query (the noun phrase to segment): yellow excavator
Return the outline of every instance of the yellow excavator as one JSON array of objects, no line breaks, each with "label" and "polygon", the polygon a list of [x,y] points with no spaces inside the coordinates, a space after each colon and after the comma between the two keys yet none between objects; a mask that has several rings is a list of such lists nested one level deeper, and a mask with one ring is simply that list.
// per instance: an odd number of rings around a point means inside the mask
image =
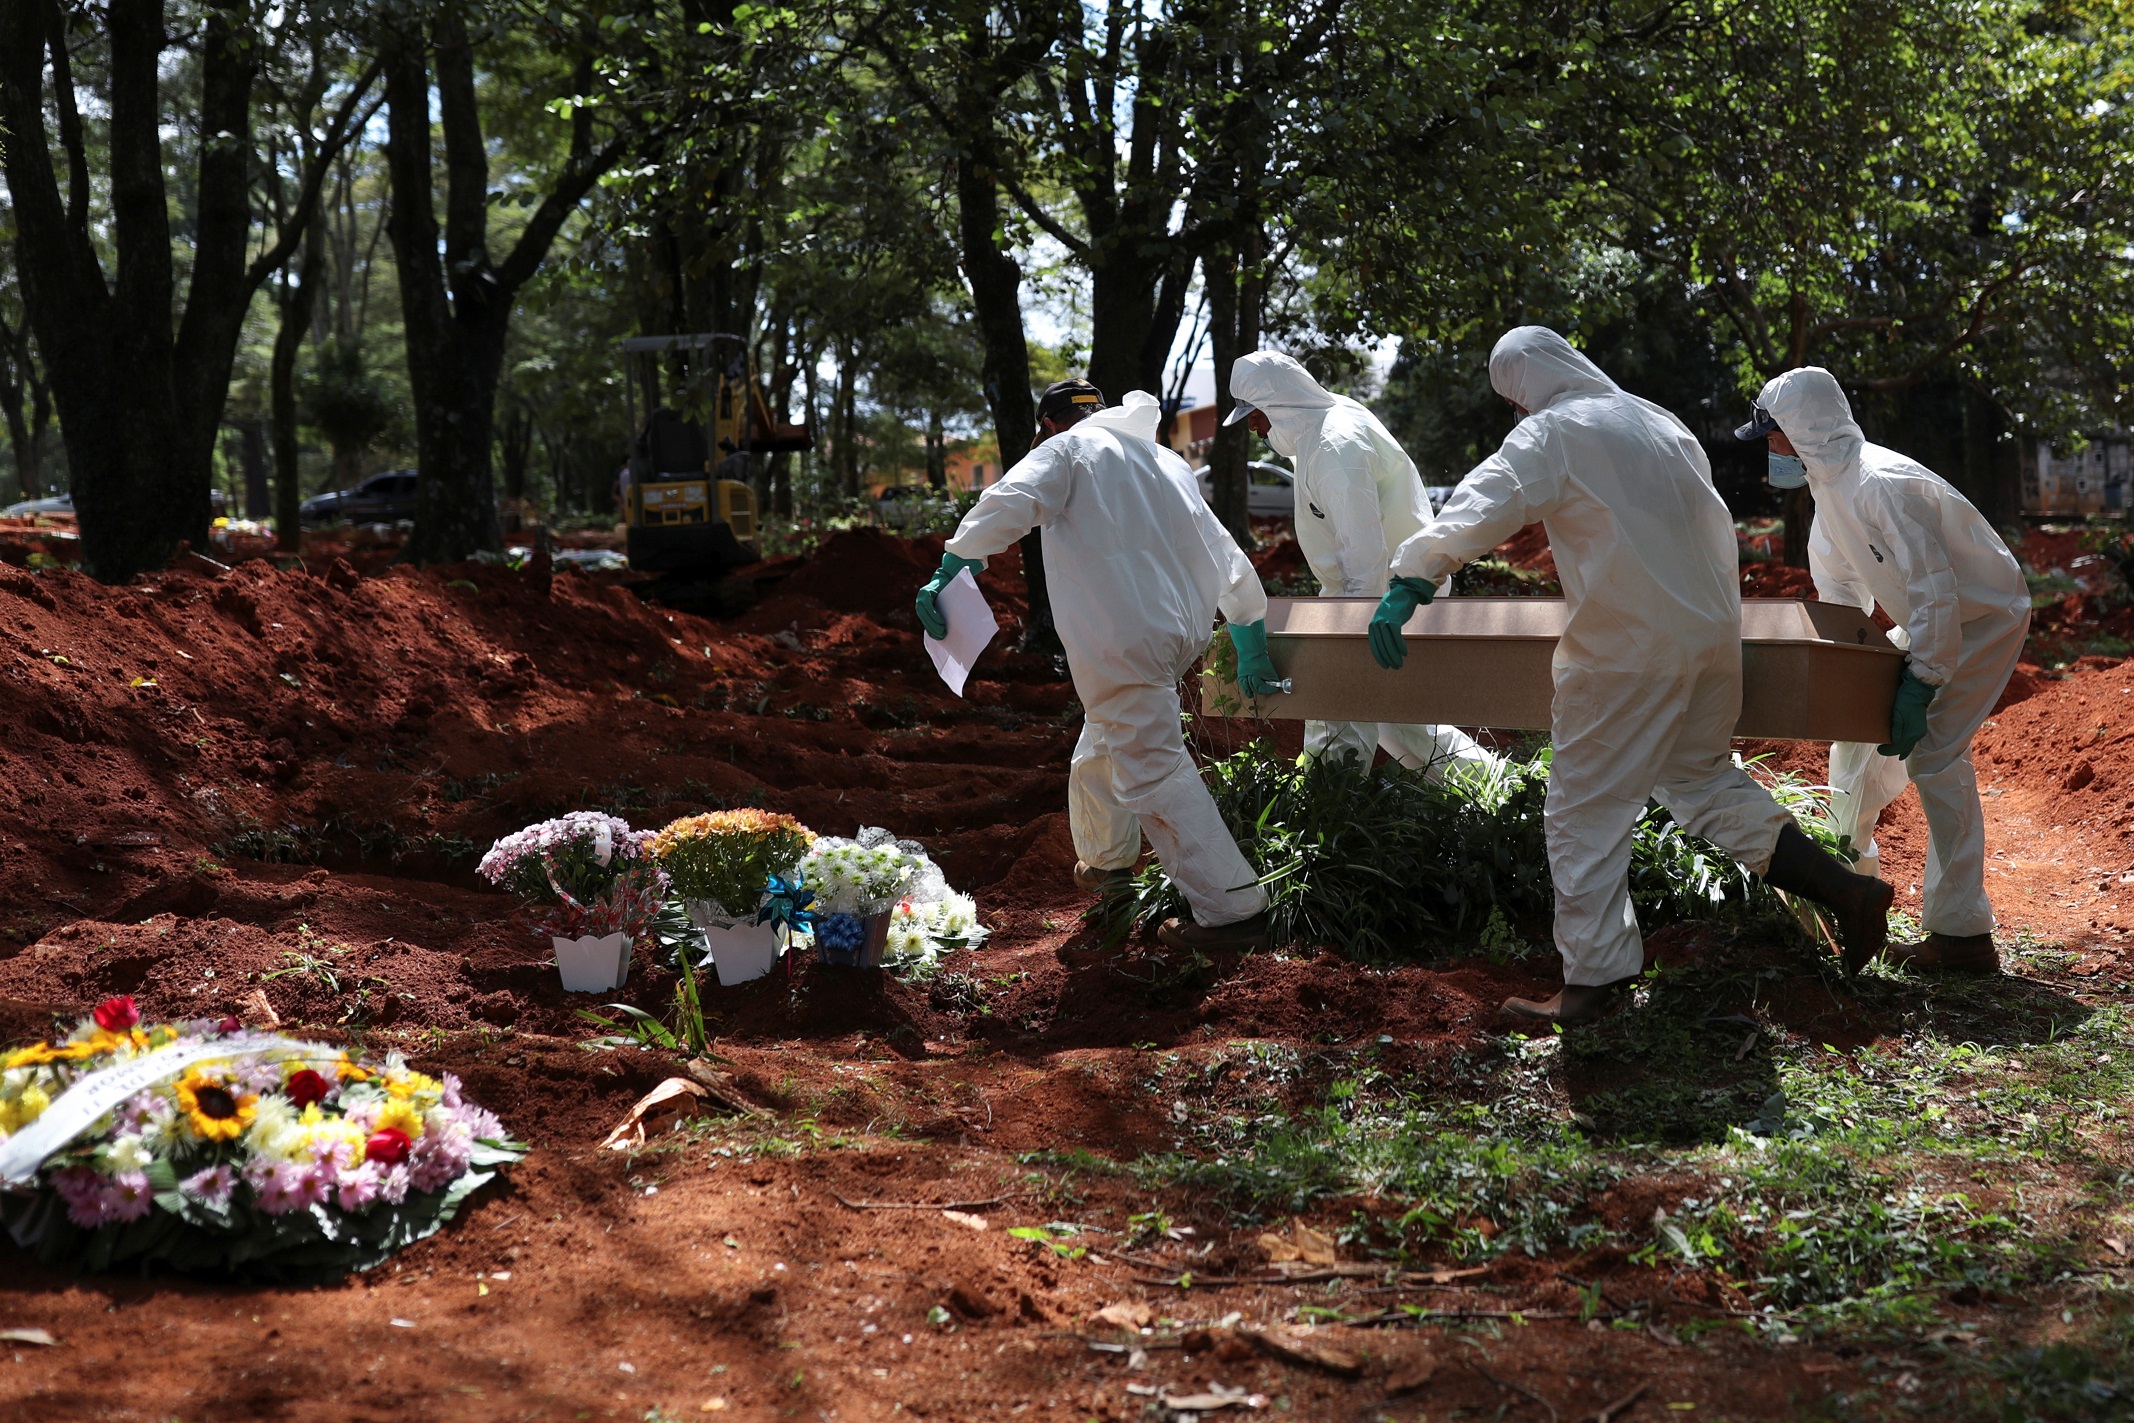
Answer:
[{"label": "yellow excavator", "polygon": [[637,432],[630,449],[625,507],[628,561],[634,570],[716,579],[729,569],[757,561],[758,513],[752,487],[746,478],[749,454],[812,449],[810,429],[772,420],[764,392],[748,367],[748,342],[728,332],[627,338],[622,342],[631,425]]}]

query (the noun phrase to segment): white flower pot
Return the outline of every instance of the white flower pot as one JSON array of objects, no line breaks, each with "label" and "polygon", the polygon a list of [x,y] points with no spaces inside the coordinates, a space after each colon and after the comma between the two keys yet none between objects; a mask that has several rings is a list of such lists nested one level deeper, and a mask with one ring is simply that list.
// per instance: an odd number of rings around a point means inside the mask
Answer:
[{"label": "white flower pot", "polygon": [[564,990],[571,992],[603,992],[621,988],[626,981],[631,959],[631,940],[629,934],[619,932],[600,936],[588,935],[575,938],[551,937]]},{"label": "white flower pot", "polygon": [[720,985],[729,986],[765,977],[775,966],[786,936],[783,925],[758,923],[726,915],[720,906],[707,900],[683,901],[694,923],[703,932]]}]

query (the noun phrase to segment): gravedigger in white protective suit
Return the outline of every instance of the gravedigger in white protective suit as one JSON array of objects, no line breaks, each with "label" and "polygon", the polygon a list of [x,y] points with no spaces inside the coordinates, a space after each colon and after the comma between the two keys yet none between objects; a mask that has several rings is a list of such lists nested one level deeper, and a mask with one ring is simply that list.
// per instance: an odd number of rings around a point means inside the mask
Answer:
[{"label": "gravedigger in white protective suit", "polygon": [[1491,353],[1491,384],[1523,417],[1497,452],[1468,473],[1433,523],[1400,545],[1393,560],[1394,581],[1371,624],[1372,651],[1382,666],[1398,667],[1406,654],[1401,629],[1437,584],[1529,523],[1543,522],[1566,594],[1569,618],[1554,655],[1553,758],[1543,818],[1556,900],[1554,937],[1564,962],[1565,988],[1547,1001],[1508,1000],[1504,1010],[1515,1018],[1573,1024],[1597,1017],[1642,968],[1642,943],[1627,885],[1632,835],[1649,798],[1656,798],[1688,832],[1710,839],[1774,886],[1832,909],[1850,964],[1881,951],[1891,891],[1820,850],[1731,756],[1731,736],[1740,712],[1742,665],[1737,551],[1732,521],[1712,482],[1707,459],[1689,430],[1668,411],[1624,392],[1555,332],[1533,325],[1508,331]]},{"label": "gravedigger in white protective suit", "polygon": [[[1229,385],[1235,403],[1224,424],[1246,423],[1295,466],[1293,532],[1324,596],[1382,596],[1389,585],[1391,552],[1430,521],[1427,498],[1414,464],[1376,416],[1359,402],[1324,390],[1301,364],[1287,355],[1264,351],[1245,355],[1234,364]],[[1380,746],[1399,763],[1437,778],[1454,765],[1493,767],[1497,759],[1456,727],[1383,723],[1306,721],[1304,739],[1305,755],[1342,754],[1369,759]]]},{"label": "gravedigger in white protective suit", "polygon": [[1740,439],[1768,439],[1773,485],[1810,488],[1816,505],[1808,556],[1819,599],[1872,610],[1879,606],[1897,626],[1890,639],[1908,653],[1887,744],[1835,743],[1830,756],[1833,820],[1860,850],[1863,873],[1880,873],[1874,834],[1881,812],[1910,781],[1917,787],[1929,833],[1922,908],[1924,943],[1889,947],[1885,957],[1917,966],[1980,972],[1997,971],[1992,909],[1984,886],[1984,822],[1969,745],[2017,666],[2030,622],[2029,592],[2018,563],[1984,517],[1954,488],[1920,463],[1866,440],[1835,377],[1819,367],[1784,372],[1762,388],[1753,420],[1735,432]]},{"label": "gravedigger in white protective suit", "polygon": [[1042,529],[1053,616],[1086,719],[1069,772],[1069,819],[1077,856],[1076,883],[1092,891],[1132,869],[1144,834],[1187,901],[1192,918],[1166,920],[1158,936],[1172,947],[1225,948],[1265,946],[1267,897],[1225,825],[1183,741],[1177,684],[1203,651],[1219,609],[1239,650],[1239,684],[1252,696],[1274,689],[1276,674],[1266,652],[1264,591],[1249,560],[1208,508],[1185,461],[1155,443],[1158,406],[1145,392],[1130,392],[1122,406],[1103,410],[1096,387],[1076,379],[1050,387],[1039,404],[1039,439],[1029,454],[984,492],[948,541],[941,568],[917,598],[917,613],[929,636],[946,636],[937,594],[962,568],[977,568],[1036,528]]}]

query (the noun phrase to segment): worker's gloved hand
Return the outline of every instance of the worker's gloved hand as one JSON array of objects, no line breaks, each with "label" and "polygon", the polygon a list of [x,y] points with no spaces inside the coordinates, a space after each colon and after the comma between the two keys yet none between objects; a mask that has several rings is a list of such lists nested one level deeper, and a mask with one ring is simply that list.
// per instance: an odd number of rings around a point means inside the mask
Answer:
[{"label": "worker's gloved hand", "polygon": [[1890,741],[1876,748],[1881,755],[1904,758],[1909,756],[1926,733],[1928,707],[1938,691],[1937,687],[1920,681],[1907,664],[1902,674],[1892,708]]},{"label": "worker's gloved hand", "polygon": [[1247,696],[1255,697],[1279,691],[1279,675],[1269,656],[1265,623],[1263,619],[1246,624],[1229,623],[1227,630],[1237,654],[1239,688]]},{"label": "worker's gloved hand", "polygon": [[1419,578],[1395,577],[1370,621],[1368,636],[1374,660],[1384,669],[1395,670],[1403,665],[1405,658],[1405,643],[1401,630],[1417,608],[1432,601],[1437,586]]},{"label": "worker's gloved hand", "polygon": [[947,631],[947,621],[938,608],[938,595],[964,569],[979,570],[983,565],[982,561],[967,559],[945,552],[938,570],[918,594],[915,601],[915,612],[927,635],[937,640],[945,639]]}]

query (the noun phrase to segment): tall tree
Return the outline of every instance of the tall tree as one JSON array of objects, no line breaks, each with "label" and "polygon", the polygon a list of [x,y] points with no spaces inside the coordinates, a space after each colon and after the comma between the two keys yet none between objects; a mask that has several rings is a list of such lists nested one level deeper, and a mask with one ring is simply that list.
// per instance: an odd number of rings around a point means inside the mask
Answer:
[{"label": "tall tree", "polygon": [[[348,139],[373,76],[350,81],[302,179],[295,217],[254,250],[253,90],[278,41],[248,7],[229,0],[115,0],[101,9],[65,7],[57,0],[12,0],[0,10],[0,113],[25,303],[58,409],[80,524],[84,567],[100,580],[119,582],[167,560],[182,538],[206,543],[213,453],[237,343],[252,296],[295,249],[330,158]],[[103,71],[94,78],[108,141],[94,153],[74,70],[73,35],[93,38]],[[190,64],[164,72],[172,45],[183,46]],[[183,251],[172,228],[174,198],[185,214]],[[173,184],[173,152],[187,148],[182,179]],[[180,111],[189,121],[167,142],[164,129]],[[180,104],[180,80],[198,75]],[[91,173],[98,158],[105,160],[101,183]]]},{"label": "tall tree", "polygon": [[[1652,85],[1644,62],[1596,63],[1595,98],[1578,138],[1593,163],[1583,214],[1622,245],[1671,270],[1725,335],[1743,395],[1786,368],[1822,363],[1869,402],[1952,379],[1970,393],[1962,419],[1983,429],[2006,413],[2062,429],[2117,417],[2134,340],[2127,253],[2134,229],[2127,154],[2134,131],[2123,7],[2108,3],[2035,4],[2028,0],[1792,0],[1780,5],[1711,0],[1679,11],[1652,39],[1679,83]],[[1948,471],[1985,508],[2013,503],[1982,468]],[[1788,504],[1788,561],[1804,562],[1811,503],[1804,495]],[[1991,438],[1961,445],[1990,465]]]},{"label": "tall tree", "polygon": [[[515,300],[594,185],[629,149],[631,133],[619,128],[601,140],[595,118],[603,111],[594,62],[600,28],[589,16],[542,26],[538,38],[571,56],[555,103],[569,112],[568,151],[501,261],[491,258],[490,150],[484,136],[475,34],[462,7],[447,3],[400,20],[380,37],[389,113],[387,155],[392,191],[390,232],[397,263],[420,475],[417,514],[405,556],[416,562],[450,561],[502,546],[493,475],[495,403]],[[434,87],[443,142],[444,223],[437,221],[430,108]]]},{"label": "tall tree", "polygon": [[[931,116],[951,164],[960,265],[966,282],[983,357],[984,391],[1002,461],[1010,466],[1034,445],[1037,430],[1027,338],[1022,311],[1023,270],[1012,249],[1003,188],[1014,167],[1001,123],[1005,110],[1027,98],[1026,83],[1053,47],[1063,22],[1060,9],[1042,3],[994,5],[978,0],[894,0],[878,11],[867,33],[868,52],[893,76],[910,104]],[[1058,651],[1044,572],[1041,535],[1034,532],[1021,543],[1032,614],[1024,644],[1036,651]]]}]

